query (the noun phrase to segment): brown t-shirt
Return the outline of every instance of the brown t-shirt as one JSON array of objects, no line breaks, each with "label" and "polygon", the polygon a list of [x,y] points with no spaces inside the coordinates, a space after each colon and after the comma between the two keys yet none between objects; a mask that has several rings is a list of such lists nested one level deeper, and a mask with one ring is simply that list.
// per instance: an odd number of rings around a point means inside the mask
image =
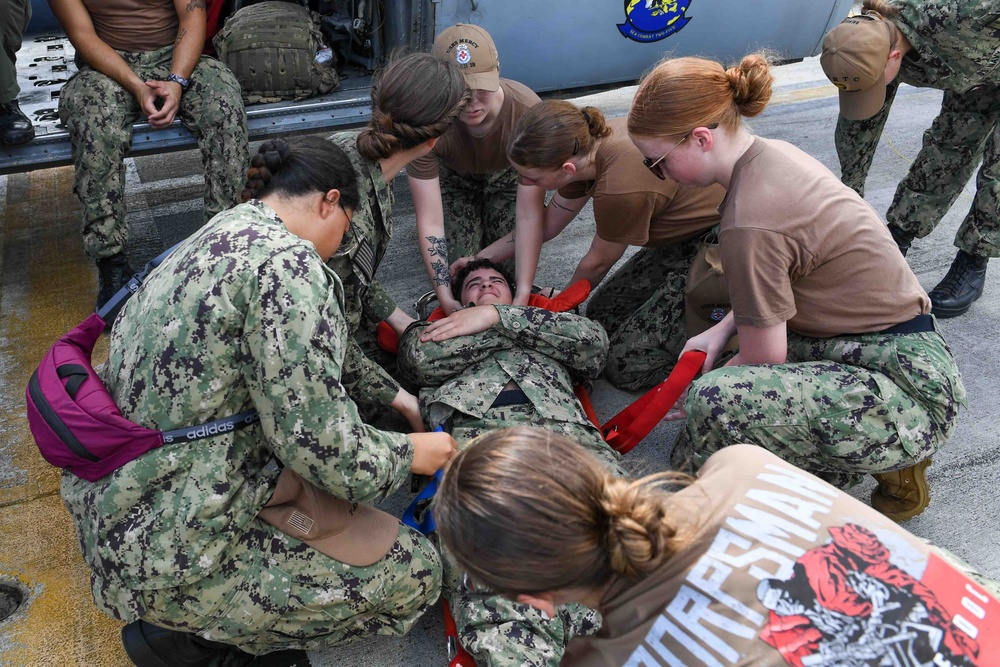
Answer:
[{"label": "brown t-shirt", "polygon": [[937,551],[873,509],[757,446],[736,444],[715,453],[702,468],[696,483],[676,495],[669,516],[699,517],[692,541],[657,571],[641,581],[613,583],[600,610],[605,620],[598,635],[572,640],[561,664],[583,667],[682,665],[686,666],[801,667],[841,664],[862,665],[1000,665],[1000,602],[938,555]]},{"label": "brown t-shirt", "polygon": [[91,18],[97,37],[117,51],[136,52],[152,51],[170,45],[175,41],[179,24],[177,12],[173,0],[83,0]]},{"label": "brown t-shirt", "polygon": [[757,138],[735,165],[729,190],[721,207],[720,241],[722,262],[737,323],[765,328],[786,322],[789,330],[811,337],[829,337],[841,334],[876,332],[930,311],[930,301],[876,212],[852,190],[842,184],[825,166],[788,142]]},{"label": "brown t-shirt", "polygon": [[443,164],[450,169],[462,174],[491,174],[507,169],[510,165],[506,155],[506,148],[513,128],[526,110],[539,102],[540,98],[528,87],[516,81],[501,78],[500,85],[504,93],[504,101],[489,133],[482,137],[473,137],[465,124],[457,120],[439,140],[429,154],[407,164],[407,175],[422,180],[429,180],[439,177],[439,165]]},{"label": "brown t-shirt", "polygon": [[661,181],[644,166],[642,154],[628,138],[626,117],[620,117],[607,121],[613,133],[599,141],[595,157],[597,180],[574,182],[558,190],[559,194],[566,199],[592,196],[597,235],[606,241],[641,246],[663,246],[687,240],[719,223],[718,209],[726,191],[716,184],[707,188],[694,188],[680,185],[668,178]]}]

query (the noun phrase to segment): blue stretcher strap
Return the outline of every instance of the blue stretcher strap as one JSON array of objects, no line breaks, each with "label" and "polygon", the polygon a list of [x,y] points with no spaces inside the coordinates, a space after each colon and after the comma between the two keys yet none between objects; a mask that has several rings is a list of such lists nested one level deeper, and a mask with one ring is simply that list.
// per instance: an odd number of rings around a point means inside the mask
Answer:
[{"label": "blue stretcher strap", "polygon": [[430,481],[405,510],[402,517],[402,523],[426,535],[436,532],[436,523],[430,508],[431,502],[441,482],[443,474],[443,469],[437,471],[433,476]]},{"label": "blue stretcher strap", "polygon": [[[401,519],[402,523],[426,535],[436,532],[436,523],[431,513],[430,505],[443,477],[443,469],[439,469],[431,478],[428,483],[406,509]],[[445,432],[445,423],[434,428],[434,432]],[[450,432],[450,426],[446,429]],[[446,424],[451,424],[449,420]]]}]

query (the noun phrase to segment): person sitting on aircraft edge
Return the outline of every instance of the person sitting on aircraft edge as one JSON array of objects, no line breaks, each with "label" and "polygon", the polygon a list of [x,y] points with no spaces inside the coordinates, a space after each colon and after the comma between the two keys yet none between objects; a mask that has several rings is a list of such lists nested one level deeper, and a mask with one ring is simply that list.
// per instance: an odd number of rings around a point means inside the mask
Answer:
[{"label": "person sitting on aircraft edge", "polygon": [[[192,443],[168,444],[148,452],[94,483],[65,473],[60,491],[77,529],[85,561],[91,569],[95,603],[103,612],[129,623],[122,632],[126,648],[137,665],[245,664],[252,654],[340,645],[375,634],[404,635],[440,593],[441,561],[432,543],[394,518],[366,505],[395,491],[414,473],[433,474],[455,453],[455,442],[448,433],[389,433],[364,425],[339,379],[350,337],[339,278],[323,263],[336,252],[360,202],[353,167],[341,149],[320,137],[265,141],[253,159],[246,190],[248,202],[221,213],[172,252],[126,303],[113,329],[102,378],[125,418],[149,427],[171,429],[256,410],[260,422]],[[290,477],[306,488],[306,499],[321,498],[319,510],[305,514],[282,510],[291,491],[283,481]],[[316,544],[305,534],[330,520],[342,530]],[[258,658],[253,665],[291,663]]]},{"label": "person sitting on aircraft edge", "polygon": [[[433,55],[461,67],[474,99],[429,155],[413,162],[407,169],[417,220],[418,240],[424,262],[442,309],[447,315],[461,306],[451,295],[451,274],[472,256],[496,259],[504,252],[508,258],[514,243],[514,227],[525,224],[529,230],[540,229],[545,193],[541,188],[518,184],[516,174],[507,160],[505,148],[514,125],[526,110],[540,101],[537,95],[521,83],[500,77],[499,57],[492,37],[480,25],[456,24],[439,34],[433,45]],[[516,304],[527,304],[532,278],[518,272]]]},{"label": "person sitting on aircraft edge", "polygon": [[20,89],[17,81],[16,56],[20,48],[32,14],[31,4],[29,0],[0,0],[0,146],[26,143],[34,138],[34,128],[31,121],[19,107],[18,100]]},{"label": "person sitting on aircraft edge", "polygon": [[886,216],[892,235],[904,257],[914,239],[928,236],[955,202],[982,158],[974,200],[954,239],[958,252],[946,276],[929,292],[934,314],[942,319],[963,314],[983,292],[988,258],[1000,255],[1000,66],[1000,1],[990,0],[864,0],[862,15],[849,17],[825,36],[821,64],[828,77],[840,90],[840,112],[834,137],[844,182],[863,196],[866,178],[900,82],[945,91],[940,114],[923,136],[923,146],[897,189]]},{"label": "person sitting on aircraft edge", "polygon": [[[930,499],[925,472],[931,457],[951,437],[966,393],[954,358],[937,329],[928,298],[875,211],[819,162],[788,143],[753,136],[740,120],[761,113],[770,98],[773,79],[765,56],[753,53],[728,70],[716,62],[698,58],[665,59],[641,82],[628,115],[628,132],[641,152],[670,178],[690,186],[723,185],[728,191],[721,207],[720,252],[733,310],[718,325],[688,341],[684,348],[706,351],[705,374],[691,385],[684,407],[667,418],[687,418],[687,425],[673,451],[672,462],[678,469],[697,468],[715,451],[736,443],[754,443],[838,486],[851,486],[869,472],[879,481],[871,499],[875,508],[900,521],[922,513]],[[725,367],[708,373],[720,350],[737,331],[741,348]]]},{"label": "person sitting on aircraft edge", "polygon": [[[514,129],[506,152],[523,183],[558,191],[546,205],[541,241],[553,238],[565,228],[592,197],[597,228],[591,245],[567,285],[586,278],[595,290],[630,245],[644,246],[593,295],[587,307],[586,315],[602,324],[612,340],[605,377],[616,386],[628,390],[651,386],[664,378],[690,334],[702,332],[703,328],[691,331],[685,312],[686,290],[692,263],[706,233],[719,223],[718,207],[726,191],[719,185],[701,188],[683,186],[642,165],[642,156],[628,137],[625,117],[606,121],[601,111],[593,107],[579,108],[563,100],[546,100],[526,111]],[[538,250],[528,254],[537,261]],[[726,313],[719,308],[719,320]],[[534,267],[528,269],[533,280]]]},{"label": "person sitting on aircraft edge", "polygon": [[83,240],[86,253],[98,263],[97,309],[102,307],[134,273],[126,256],[129,229],[126,219],[125,156],[132,142],[133,123],[144,114],[154,130],[168,128],[176,117],[197,137],[205,172],[204,221],[239,203],[249,161],[246,117],[237,80],[221,62],[201,55],[206,29],[205,0],[158,0],[140,5],[123,0],[90,3],[83,0],[49,0],[53,11],[76,50],[80,69],[63,87],[59,98],[59,116],[72,141],[76,192],[83,206]]},{"label": "person sitting on aircraft edge", "polygon": [[[421,388],[421,402],[428,425],[448,427],[461,447],[478,434],[517,424],[535,426],[568,436],[593,453],[609,470],[619,472],[618,457],[587,417],[572,388],[578,381],[596,378],[604,365],[608,339],[601,325],[577,314],[513,305],[510,276],[490,260],[480,259],[467,263],[456,276],[454,298],[468,306],[443,319],[412,325],[399,341],[399,364],[401,372]],[[563,606],[546,619],[534,609],[483,591],[473,591],[463,584],[463,572],[443,553],[445,568],[443,584],[464,647],[474,656],[479,667],[555,667],[568,641],[574,636],[592,633],[600,625],[592,610],[575,605]]]},{"label": "person sitting on aircraft edge", "polygon": [[758,447],[738,444],[711,455],[694,480],[665,472],[638,479],[622,479],[569,438],[537,429],[517,428],[490,432],[470,443],[450,462],[436,495],[434,509],[440,540],[475,585],[531,605],[550,616],[560,603],[576,602],[600,610],[604,622],[598,634],[573,639],[559,664],[566,666],[739,664],[760,667],[849,664],[996,665],[995,629],[1000,621],[1000,585],[979,575],[946,551],[926,543],[844,493]]},{"label": "person sitting on aircraft edge", "polygon": [[367,421],[374,419],[390,407],[405,416],[413,430],[423,430],[417,399],[389,374],[394,371],[395,359],[379,350],[376,340],[376,325],[384,319],[399,335],[414,319],[399,308],[375,276],[392,236],[393,178],[408,164],[431,150],[470,100],[465,81],[457,66],[424,53],[416,53],[393,59],[375,75],[371,89],[372,117],[364,129],[334,133],[328,139],[343,149],[351,161],[359,182],[360,200],[342,252],[327,262],[341,279],[345,293],[345,315],[353,338],[343,372],[342,380]]}]

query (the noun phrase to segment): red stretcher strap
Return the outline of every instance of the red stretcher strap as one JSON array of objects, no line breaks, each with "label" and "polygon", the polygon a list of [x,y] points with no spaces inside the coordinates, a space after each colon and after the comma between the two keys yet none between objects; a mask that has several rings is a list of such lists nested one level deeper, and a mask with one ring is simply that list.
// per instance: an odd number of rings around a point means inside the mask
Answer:
[{"label": "red stretcher strap", "polygon": [[660,383],[615,416],[602,427],[602,433],[611,447],[621,454],[627,453],[646,437],[656,425],[667,413],[697,375],[707,356],[705,352],[698,350],[693,350],[683,354],[667,379]]},{"label": "red stretcher strap", "polygon": [[448,667],[477,667],[472,655],[463,648],[458,640],[458,634],[456,624],[450,612],[448,601],[442,600],[445,630],[449,660]]},{"label": "red stretcher strap", "polygon": [[601,430],[601,425],[589,395],[585,386],[581,384],[574,387],[574,393],[580,402],[585,414],[594,426]]}]

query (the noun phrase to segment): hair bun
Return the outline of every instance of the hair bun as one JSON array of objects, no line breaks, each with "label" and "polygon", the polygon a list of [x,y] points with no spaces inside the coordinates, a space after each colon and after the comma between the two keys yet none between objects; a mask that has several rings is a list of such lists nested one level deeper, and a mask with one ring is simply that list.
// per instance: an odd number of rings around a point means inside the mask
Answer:
[{"label": "hair bun", "polygon": [[611,130],[607,125],[606,119],[604,115],[598,108],[591,106],[586,106],[580,110],[587,125],[590,136],[594,138],[602,138],[611,134]]},{"label": "hair bun", "polygon": [[283,163],[287,161],[291,155],[292,151],[291,147],[287,140],[283,138],[277,138],[262,143],[258,149],[258,155],[262,156],[264,165],[270,171],[272,175],[280,170]]},{"label": "hair bun", "polygon": [[266,191],[273,177],[289,159],[292,154],[291,146],[285,138],[277,138],[262,143],[255,154],[251,157],[245,187],[241,194],[241,199],[245,201],[258,198]]},{"label": "hair bun", "polygon": [[646,487],[642,480],[630,480],[608,475],[604,485],[604,496],[600,503],[608,522],[607,542],[611,568],[614,572],[631,578],[635,578],[649,573],[661,563],[664,557],[673,551],[672,539],[676,536],[676,529],[666,522],[663,508],[660,499],[645,493]]},{"label": "hair bun", "polygon": [[738,65],[728,68],[725,72],[733,92],[733,101],[739,110],[741,115],[745,117],[755,117],[763,111],[772,94],[772,85],[774,80],[767,57],[761,53],[754,53],[744,57]]}]

